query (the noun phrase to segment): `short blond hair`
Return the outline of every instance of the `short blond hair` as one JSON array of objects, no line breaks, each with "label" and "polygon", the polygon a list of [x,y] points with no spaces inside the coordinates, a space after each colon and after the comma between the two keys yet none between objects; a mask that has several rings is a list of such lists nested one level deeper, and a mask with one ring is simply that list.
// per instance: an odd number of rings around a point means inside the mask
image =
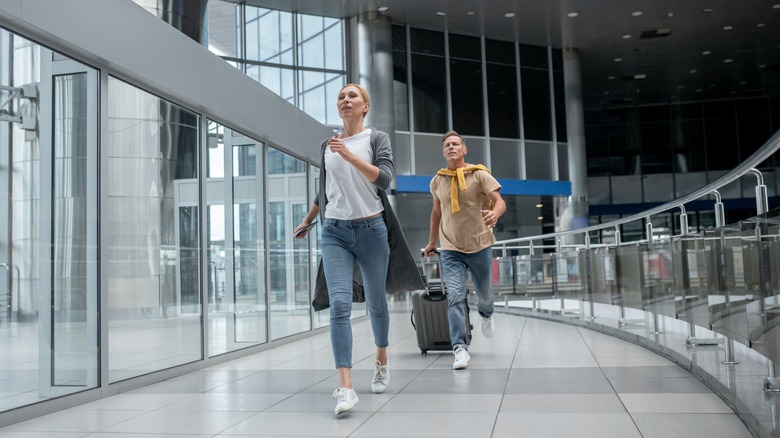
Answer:
[{"label": "short blond hair", "polygon": [[445,133],[442,137],[442,143],[444,143],[448,137],[453,136],[457,136],[460,140],[463,145],[466,146],[466,143],[463,137],[457,132],[453,130],[450,130]]}]

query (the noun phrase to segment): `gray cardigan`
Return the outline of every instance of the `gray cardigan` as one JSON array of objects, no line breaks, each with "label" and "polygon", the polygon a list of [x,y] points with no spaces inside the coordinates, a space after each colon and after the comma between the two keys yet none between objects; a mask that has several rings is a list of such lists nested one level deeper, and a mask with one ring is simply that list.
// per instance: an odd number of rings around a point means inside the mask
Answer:
[{"label": "gray cardigan", "polygon": [[[386,285],[386,293],[397,293],[425,289],[416,262],[409,249],[400,224],[390,204],[385,191],[389,188],[393,173],[394,166],[391,147],[388,135],[382,131],[372,130],[370,141],[374,158],[372,164],[378,167],[380,172],[377,178],[373,183],[376,187],[384,208],[383,217],[387,227],[390,252]],[[327,175],[324,165],[324,156],[327,140],[321,143],[321,163],[318,194],[315,198],[314,203],[319,206],[320,223],[324,223],[325,211],[328,202],[325,187]],[[321,310],[329,307],[327,285],[320,261],[312,304],[315,310]],[[353,301],[363,301],[362,290],[362,279],[356,266],[353,281]]]}]

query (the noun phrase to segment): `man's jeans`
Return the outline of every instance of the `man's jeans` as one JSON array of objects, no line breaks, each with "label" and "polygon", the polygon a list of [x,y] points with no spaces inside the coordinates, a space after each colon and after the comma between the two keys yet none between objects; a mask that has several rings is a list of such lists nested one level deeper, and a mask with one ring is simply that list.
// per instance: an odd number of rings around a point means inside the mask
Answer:
[{"label": "man's jeans", "polygon": [[352,343],[353,339],[350,319],[352,307],[354,262],[358,263],[361,271],[365,295],[376,347],[388,347],[389,317],[385,294],[385,288],[390,250],[388,242],[387,229],[382,215],[371,219],[347,220],[325,219],[322,227],[321,240],[322,261],[329,294],[330,308],[330,334],[336,368],[352,368]]},{"label": "man's jeans", "polygon": [[441,250],[441,259],[445,286],[448,294],[448,310],[450,337],[454,349],[460,346],[468,350],[467,329],[465,319],[466,306],[465,301],[467,292],[466,287],[466,276],[467,270],[471,275],[472,281],[476,289],[478,301],[478,312],[484,319],[492,316],[494,309],[494,296],[492,286],[492,248],[490,247],[476,253],[468,254],[457,251],[447,250]]}]

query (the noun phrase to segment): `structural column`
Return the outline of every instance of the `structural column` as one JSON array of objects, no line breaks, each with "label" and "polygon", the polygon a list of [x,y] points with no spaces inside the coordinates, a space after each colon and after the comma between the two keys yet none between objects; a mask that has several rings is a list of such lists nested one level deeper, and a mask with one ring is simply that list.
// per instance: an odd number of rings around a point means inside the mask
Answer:
[{"label": "structural column", "polygon": [[[578,50],[571,48],[564,48],[563,53],[564,86],[568,147],[568,167],[572,188],[572,192],[569,198],[559,203],[556,219],[556,231],[563,231],[587,227],[588,221],[587,167],[582,102],[581,75],[579,56]],[[564,239],[564,243],[584,243],[584,236],[578,236],[576,242],[572,238]]]},{"label": "structural column", "polygon": [[351,48],[353,61],[350,73],[351,81],[356,82],[365,87],[371,98],[371,105],[369,113],[366,118],[366,126],[386,132],[390,136],[391,144],[394,143],[395,120],[393,82],[392,31],[391,20],[375,11],[370,11],[361,14],[351,20]]}]

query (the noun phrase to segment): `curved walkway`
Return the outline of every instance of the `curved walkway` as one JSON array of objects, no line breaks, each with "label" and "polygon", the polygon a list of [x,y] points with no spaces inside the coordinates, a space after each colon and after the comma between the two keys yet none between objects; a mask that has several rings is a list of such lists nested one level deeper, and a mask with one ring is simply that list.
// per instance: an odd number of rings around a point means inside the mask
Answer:
[{"label": "curved walkway", "polygon": [[475,327],[469,368],[453,372],[451,353],[420,354],[409,318],[408,300],[391,303],[390,387],[386,393],[375,395],[370,392],[373,357],[372,337],[367,319],[353,324],[355,336],[353,382],[361,401],[354,410],[337,418],[333,413],[335,401],[331,394],[337,385],[328,332],[210,368],[1,429],[0,438],[116,438],[130,436],[135,438],[232,437],[262,436],[277,437],[525,437],[609,437],[622,438],[637,437],[738,438],[751,436],[745,425],[722,400],[684,369],[640,346],[594,331],[560,323],[505,314],[496,314],[497,330],[492,340],[482,337],[477,313],[471,312]]}]

